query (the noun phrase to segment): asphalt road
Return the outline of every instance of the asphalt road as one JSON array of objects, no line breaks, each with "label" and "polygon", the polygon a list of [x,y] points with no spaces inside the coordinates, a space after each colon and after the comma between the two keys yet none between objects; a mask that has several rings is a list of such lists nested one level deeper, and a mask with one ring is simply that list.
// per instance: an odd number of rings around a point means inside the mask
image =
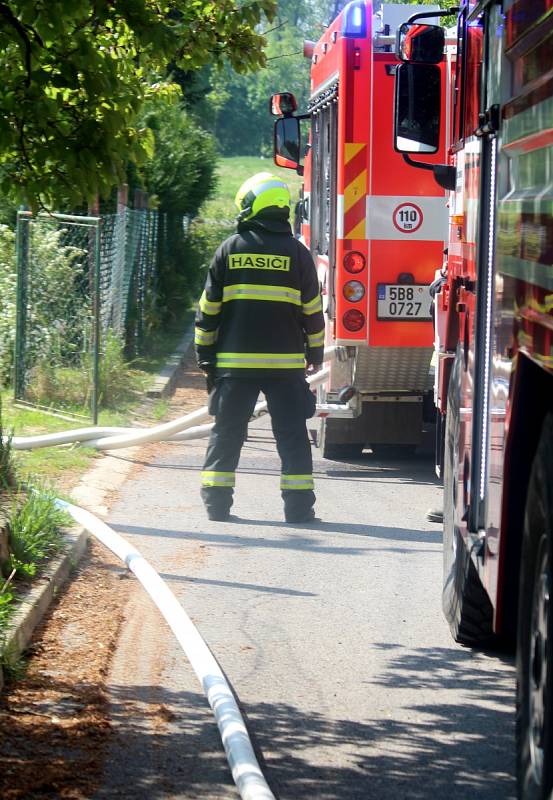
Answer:
[{"label": "asphalt road", "polygon": [[[425,511],[439,502],[440,494],[428,454],[401,463],[380,461],[368,454],[356,462],[315,461],[318,521],[304,527],[284,525],[279,492],[279,465],[267,418],[254,422],[242,456],[237,481],[234,522],[220,523],[206,521],[199,496],[199,474],[206,442],[163,445],[150,449],[114,504],[108,522],[145,554],[181,600],[232,683],[270,786],[279,800],[395,800],[409,798],[502,800],[514,797],[514,672],[511,658],[469,651],[453,643],[441,612],[441,527],[425,521]],[[155,609],[138,586],[130,604],[109,681],[115,733],[99,798],[125,797],[224,800],[237,797],[210,710],[190,666]]]}]

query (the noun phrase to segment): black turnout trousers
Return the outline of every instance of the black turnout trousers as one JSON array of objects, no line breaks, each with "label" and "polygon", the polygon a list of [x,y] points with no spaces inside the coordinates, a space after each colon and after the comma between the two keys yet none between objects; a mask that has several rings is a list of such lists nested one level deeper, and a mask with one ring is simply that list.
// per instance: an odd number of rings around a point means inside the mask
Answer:
[{"label": "black turnout trousers", "polygon": [[233,501],[234,474],[239,461],[241,449],[246,437],[248,424],[261,391],[265,394],[282,469],[281,482],[281,493],[284,503],[285,516],[295,517],[309,512],[315,501],[312,476],[312,454],[305,420],[313,415],[315,408],[315,401],[302,374],[280,377],[243,378],[223,377],[218,379],[209,399],[209,411],[216,419],[210,436],[203,469],[201,495],[207,510],[222,513],[229,510]]}]

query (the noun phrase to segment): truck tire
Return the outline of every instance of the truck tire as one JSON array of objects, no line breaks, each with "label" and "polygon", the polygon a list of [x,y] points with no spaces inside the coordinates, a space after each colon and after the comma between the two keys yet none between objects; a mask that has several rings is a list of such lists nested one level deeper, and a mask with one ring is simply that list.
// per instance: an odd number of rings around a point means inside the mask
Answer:
[{"label": "truck tire", "polygon": [[458,351],[453,368],[449,384],[445,431],[444,476],[443,578],[442,607],[454,640],[462,644],[473,646],[491,644],[493,637],[493,609],[489,598],[481,582],[475,565],[455,522],[455,512],[458,488],[457,483],[459,468],[459,452],[458,445],[460,429],[460,379],[461,357]]},{"label": "truck tire", "polygon": [[522,800],[548,800],[553,792],[553,608],[551,604],[553,593],[553,413],[549,413],[545,420],[531,473],[527,497],[522,546],[518,616],[517,647],[517,765],[518,797]]}]

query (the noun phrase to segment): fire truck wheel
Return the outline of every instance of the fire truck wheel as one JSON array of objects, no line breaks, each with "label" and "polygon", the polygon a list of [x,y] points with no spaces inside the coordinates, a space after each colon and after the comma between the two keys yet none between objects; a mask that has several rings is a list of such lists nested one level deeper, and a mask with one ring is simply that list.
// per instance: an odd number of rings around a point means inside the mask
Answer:
[{"label": "fire truck wheel", "polygon": [[553,607],[551,603],[553,592],[553,413],[546,417],[531,473],[527,498],[522,547],[519,598],[517,646],[517,775],[520,800],[546,800],[553,791]]},{"label": "fire truck wheel", "polygon": [[460,381],[459,372],[461,361],[458,353],[449,383],[445,433],[444,479],[443,581],[442,600],[443,611],[455,641],[472,646],[490,644],[492,639],[493,608],[481,582],[475,565],[456,524],[455,512],[457,497],[459,465],[460,401]]}]

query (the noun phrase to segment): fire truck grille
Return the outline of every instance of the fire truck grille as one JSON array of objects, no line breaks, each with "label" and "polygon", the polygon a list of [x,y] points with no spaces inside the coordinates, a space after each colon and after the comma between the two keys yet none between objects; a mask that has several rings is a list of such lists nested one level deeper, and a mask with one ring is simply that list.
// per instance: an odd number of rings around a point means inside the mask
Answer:
[{"label": "fire truck grille", "polygon": [[360,347],[356,359],[354,384],[360,391],[369,392],[396,391],[423,392],[432,388],[433,382],[433,377],[430,372],[433,347],[390,348],[382,347]]}]

